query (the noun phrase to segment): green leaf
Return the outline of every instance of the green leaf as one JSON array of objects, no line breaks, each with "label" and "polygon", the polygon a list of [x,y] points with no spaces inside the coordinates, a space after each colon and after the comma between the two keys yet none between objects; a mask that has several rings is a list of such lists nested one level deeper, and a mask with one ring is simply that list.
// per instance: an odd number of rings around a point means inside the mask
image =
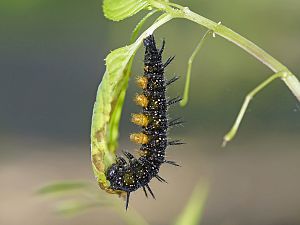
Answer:
[{"label": "green leaf", "polygon": [[124,19],[128,17],[130,17],[149,6],[149,4],[147,0],[104,0],[103,3],[103,10],[105,17],[111,20],[115,21],[119,21]]},{"label": "green leaf", "polygon": [[112,134],[116,128],[114,123],[111,123],[111,119],[116,117],[112,116],[117,110],[121,110],[119,104],[117,104],[120,93],[124,84],[124,71],[130,59],[134,54],[136,49],[134,45],[130,45],[112,51],[106,58],[106,71],[98,88],[96,100],[94,107],[91,131],[91,141],[93,168],[98,180],[102,180],[101,185],[107,186],[105,175],[106,168],[115,161],[115,148],[110,147],[110,139],[115,136]]},{"label": "green leaf", "polygon": [[180,214],[175,223],[175,225],[196,225],[200,224],[201,219],[202,219],[204,208],[206,201],[208,195],[209,187],[207,183],[201,183],[197,184],[190,198],[190,199],[182,213]]},{"label": "green leaf", "polygon": [[37,192],[39,194],[44,194],[42,195],[48,194],[52,194],[63,193],[80,190],[87,188],[90,184],[85,182],[75,181],[71,181],[67,182],[58,182],[47,185],[40,188]]},{"label": "green leaf", "polygon": [[128,77],[124,76],[127,74],[126,68],[131,58],[135,53],[140,43],[137,43],[114,50],[106,57],[106,71],[98,88],[96,100],[94,107],[91,131],[91,150],[93,166],[93,169],[101,188],[105,189],[110,185],[106,179],[105,174],[106,169],[113,163],[115,162],[115,151],[117,146],[118,128],[122,108],[128,81]]},{"label": "green leaf", "polygon": [[[115,108],[116,109],[112,112],[111,119],[109,124],[108,143],[108,148],[113,152],[117,149],[118,145],[119,129],[119,124],[121,117],[122,109],[124,102],[130,74],[129,72],[124,72],[124,80],[122,85],[121,91],[116,101]],[[130,71],[132,63],[132,59],[131,59],[126,68],[125,71]]]},{"label": "green leaf", "polygon": [[101,206],[100,204],[93,202],[86,202],[71,200],[67,201],[65,201],[57,205],[55,211],[60,214],[67,216],[73,216],[79,213],[83,212],[88,209]]},{"label": "green leaf", "polygon": [[[98,207],[112,208],[124,221],[124,224],[133,225],[149,225],[145,220],[138,212],[131,208],[126,212],[123,204],[120,204],[119,198],[112,198],[103,192],[99,192],[98,188],[94,185],[90,185],[90,183],[69,181],[67,182],[57,182],[50,185],[45,186],[39,190],[39,194],[49,194],[60,193],[58,201],[55,205],[55,212],[65,216],[74,216],[80,213],[86,212],[87,210]],[[67,195],[65,194],[73,193],[73,191],[81,191],[75,195],[77,196],[68,196],[75,199],[66,199]]]}]

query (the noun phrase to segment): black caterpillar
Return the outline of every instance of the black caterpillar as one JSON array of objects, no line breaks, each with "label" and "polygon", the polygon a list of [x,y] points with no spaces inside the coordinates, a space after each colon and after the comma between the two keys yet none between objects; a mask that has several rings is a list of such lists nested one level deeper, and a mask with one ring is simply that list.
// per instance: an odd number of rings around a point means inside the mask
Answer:
[{"label": "black caterpillar", "polygon": [[127,192],[126,203],[126,210],[128,208],[130,193],[142,187],[147,198],[148,196],[146,187],[154,199],[156,199],[149,185],[150,180],[154,177],[163,182],[167,181],[158,175],[160,166],[165,163],[177,166],[179,165],[173,161],[169,161],[165,159],[165,151],[168,145],[178,145],[183,143],[179,140],[168,141],[167,132],[169,127],[184,123],[178,118],[170,121],[167,117],[167,110],[169,106],[180,101],[180,96],[169,100],[165,97],[166,87],[178,79],[177,75],[167,82],[164,77],[164,68],[175,58],[170,56],[164,64],[162,61],[162,55],[166,41],[163,41],[161,49],[157,49],[153,35],[151,35],[143,40],[145,49],[144,64],[144,75],[137,78],[137,85],[143,89],[143,93],[136,95],[135,100],[136,104],[143,107],[142,113],[132,115],[132,122],[142,127],[142,132],[129,135],[132,142],[142,144],[138,152],[140,156],[137,160],[131,153],[125,151],[123,152],[128,162],[122,157],[117,157],[116,163],[112,164],[106,172],[106,176],[110,183],[110,189]]}]

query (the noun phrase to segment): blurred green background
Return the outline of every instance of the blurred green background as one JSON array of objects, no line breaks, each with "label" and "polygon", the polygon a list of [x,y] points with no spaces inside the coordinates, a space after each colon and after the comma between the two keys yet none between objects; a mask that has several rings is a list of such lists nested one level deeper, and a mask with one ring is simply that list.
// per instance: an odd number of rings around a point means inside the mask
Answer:
[{"label": "blurred green background", "polygon": [[[97,88],[105,69],[104,58],[111,50],[129,44],[130,32],[145,12],[118,23],[106,20],[102,14],[101,1],[0,0],[0,103],[0,134],[0,224],[84,224],[124,224],[110,209],[96,209],[78,217],[65,219],[51,213],[49,202],[32,195],[35,189],[54,180],[80,179],[94,182],[90,161],[89,138],[91,114]],[[170,224],[182,209],[195,185],[199,180],[210,181],[211,188],[202,224],[219,224],[223,225],[248,224],[274,225],[287,224],[300,224],[299,168],[300,160],[299,142],[300,120],[300,105],[281,81],[277,80],[255,98],[250,106],[237,136],[225,149],[221,148],[222,137],[230,128],[246,94],[253,88],[273,73],[245,52],[220,37],[208,39],[193,65],[190,101],[186,108],[175,107],[170,110],[171,118],[182,115],[187,122],[184,127],[170,131],[172,137],[184,139],[188,144],[169,152],[170,158],[179,162],[183,168],[162,167],[162,175],[170,183],[166,185],[154,181],[152,185],[157,197],[156,201],[144,199],[142,191],[132,195],[131,206],[135,208],[152,224]],[[176,1],[202,15],[231,28],[257,44],[291,69],[294,74],[300,76],[300,13],[300,2],[295,0],[228,0],[220,1],[196,0],[190,1]],[[183,78],[167,91],[171,97],[182,93],[188,58],[206,29],[185,20],[173,20],[155,32],[157,43],[167,39],[165,57],[176,55],[175,60],[167,69],[167,75],[177,74]],[[139,110],[131,100],[138,90],[132,81],[129,87],[121,124],[120,149],[133,149],[137,147],[128,142],[128,134],[138,129],[129,123],[130,114]],[[143,65],[141,47],[134,63],[133,76],[141,74]]]}]

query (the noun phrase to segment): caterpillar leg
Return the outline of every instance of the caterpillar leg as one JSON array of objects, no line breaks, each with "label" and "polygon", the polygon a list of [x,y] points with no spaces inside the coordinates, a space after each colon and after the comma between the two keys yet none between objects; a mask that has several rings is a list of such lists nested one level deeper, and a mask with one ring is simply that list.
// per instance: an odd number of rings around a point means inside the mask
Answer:
[{"label": "caterpillar leg", "polygon": [[173,60],[175,57],[174,55],[173,57],[169,57],[165,63],[163,65],[164,68],[168,66]]},{"label": "caterpillar leg", "polygon": [[183,99],[179,96],[176,97],[171,99],[167,101],[167,106],[173,105],[173,104],[177,103]]},{"label": "caterpillar leg", "polygon": [[168,182],[163,178],[158,175],[155,176],[158,181],[166,183]]},{"label": "caterpillar leg", "polygon": [[148,184],[145,185],[148,190],[153,198],[154,200],[155,198],[155,196],[152,191]]},{"label": "caterpillar leg", "polygon": [[143,185],[143,190],[146,197],[147,199],[148,197],[148,195],[146,190],[144,186]]},{"label": "caterpillar leg", "polygon": [[163,52],[165,45],[165,39],[163,39],[162,45],[160,50],[159,51],[159,55],[161,56]]},{"label": "caterpillar leg", "polygon": [[130,197],[130,192],[127,192],[126,201],[126,211],[127,211],[129,203]]},{"label": "caterpillar leg", "polygon": [[173,161],[171,161],[165,160],[164,162],[171,165],[176,166],[180,166],[180,165]]},{"label": "caterpillar leg", "polygon": [[185,143],[180,140],[175,140],[171,141],[168,141],[168,145],[178,145],[187,144]]},{"label": "caterpillar leg", "polygon": [[165,86],[167,86],[171,84],[179,79],[179,76],[175,76],[169,80],[166,81]]},{"label": "caterpillar leg", "polygon": [[174,126],[181,125],[185,122],[181,120],[183,118],[179,117],[175,119],[174,119],[169,122],[168,123],[169,128],[170,127]]}]

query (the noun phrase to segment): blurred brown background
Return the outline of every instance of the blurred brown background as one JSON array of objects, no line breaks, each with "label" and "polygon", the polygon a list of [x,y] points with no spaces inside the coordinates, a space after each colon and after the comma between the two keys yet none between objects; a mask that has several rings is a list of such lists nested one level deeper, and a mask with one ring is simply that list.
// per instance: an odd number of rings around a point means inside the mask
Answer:
[{"label": "blurred brown background", "polygon": [[[90,164],[89,134],[91,115],[97,88],[105,69],[103,60],[110,50],[128,44],[131,31],[144,12],[132,18],[116,23],[106,20],[102,15],[101,1],[33,0],[0,0],[0,100],[1,104],[0,117],[0,225],[31,224],[124,224],[110,209],[95,209],[74,218],[63,218],[51,212],[52,202],[33,194],[40,186],[59,180],[86,180],[95,183]],[[299,148],[300,116],[300,105],[281,81],[276,81],[256,97],[251,104],[237,136],[224,150],[221,146],[222,138],[232,124],[246,94],[253,88],[273,73],[243,51],[220,37],[208,39],[193,66],[190,102],[186,109],[177,107],[170,110],[171,117],[182,115],[187,122],[183,128],[171,130],[171,136],[183,138],[188,144],[169,151],[170,157],[181,164],[182,168],[163,167],[161,174],[170,183],[166,185],[153,181],[152,185],[157,197],[156,201],[145,199],[141,190],[132,195],[131,206],[137,209],[150,224],[170,224],[182,210],[195,184],[199,181],[210,181],[211,187],[202,224],[213,225],[246,225],[254,224],[267,225],[300,224],[300,152]],[[231,0],[217,1],[176,1],[215,21],[219,21],[253,41],[287,66],[296,74],[300,75],[300,28],[300,2],[295,0]],[[176,55],[174,62],[167,68],[167,74],[179,74],[183,78],[170,88],[168,93],[171,97],[182,93],[188,57],[205,30],[199,26],[185,20],[174,20],[160,28],[155,34],[158,44],[164,37],[167,42],[165,56]],[[137,89],[132,81],[128,93],[121,125],[120,149],[133,149],[135,145],[128,143],[128,133],[138,129],[129,123],[130,113],[139,110],[131,100]],[[142,73],[142,48],[134,63],[133,75]]]}]

